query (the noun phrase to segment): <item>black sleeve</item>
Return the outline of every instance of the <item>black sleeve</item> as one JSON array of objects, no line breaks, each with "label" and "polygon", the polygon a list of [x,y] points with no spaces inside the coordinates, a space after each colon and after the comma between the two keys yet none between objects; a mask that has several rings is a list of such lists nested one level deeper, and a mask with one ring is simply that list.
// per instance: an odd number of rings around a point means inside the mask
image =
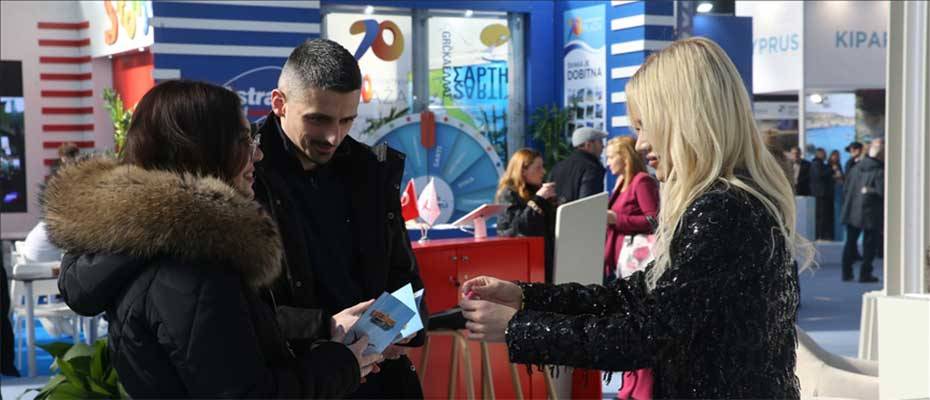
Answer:
[{"label": "black sleeve", "polygon": [[248,312],[249,305],[237,274],[227,271],[205,271],[198,288],[189,288],[181,285],[153,282],[147,301],[152,328],[192,397],[206,398],[231,397],[295,397],[328,398],[345,396],[356,389],[360,380],[359,366],[354,356],[346,346],[332,342],[324,342],[301,357],[287,362],[271,362],[259,347],[260,340],[257,330],[275,328],[254,326]]},{"label": "black sleeve", "polygon": [[[759,237],[749,237],[735,228],[734,221],[741,214],[710,202],[700,202],[690,208],[683,218],[692,224],[685,223],[677,238],[688,247],[689,257],[677,257],[669,271],[673,276],[648,294],[634,293],[627,284],[584,287],[577,285],[544,288],[537,291],[535,287],[525,293],[526,308],[516,314],[509,324],[506,338],[511,360],[518,363],[537,364],[554,364],[611,371],[626,371],[654,366],[658,349],[675,337],[680,344],[682,338],[689,338],[684,345],[702,345],[701,340],[715,340],[709,337],[695,338],[691,336],[704,332],[721,332],[727,328],[718,324],[739,326],[740,318],[745,318],[746,301],[734,298],[747,290],[758,290],[758,274],[734,273],[740,268],[751,268],[755,259],[724,256],[736,249],[758,255]],[[575,315],[567,315],[563,312],[591,311]],[[571,302],[580,302],[586,306],[581,308]]]},{"label": "black sleeve", "polygon": [[582,198],[604,192],[604,172],[603,168],[592,166],[585,169],[582,175],[579,190],[579,198]]},{"label": "black sleeve", "polygon": [[550,203],[542,197],[535,195],[526,203],[515,193],[510,190],[505,196],[509,203],[507,208],[503,214],[498,218],[498,234],[502,236],[545,236],[546,232],[546,218],[547,214],[552,212],[552,207]]},{"label": "black sleeve", "polygon": [[[144,265],[140,262],[133,262],[137,258],[119,254],[109,254],[104,257],[99,257],[95,254],[90,253],[86,254],[66,253],[62,259],[60,274],[58,280],[59,290],[66,304],[74,311],[80,315],[87,316],[95,316],[105,311],[106,307],[115,302],[114,298],[90,292],[90,285],[86,284],[85,280],[98,281],[102,280],[109,281],[116,285],[123,284],[139,274]],[[119,291],[112,291],[113,295],[117,295]]]}]

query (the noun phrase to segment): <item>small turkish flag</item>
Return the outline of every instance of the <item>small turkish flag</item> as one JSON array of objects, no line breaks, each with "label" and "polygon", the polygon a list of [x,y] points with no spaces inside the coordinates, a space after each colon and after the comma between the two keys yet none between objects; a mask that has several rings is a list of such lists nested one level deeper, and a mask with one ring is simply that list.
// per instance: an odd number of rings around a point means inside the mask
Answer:
[{"label": "small turkish flag", "polygon": [[416,193],[413,178],[408,183],[404,191],[401,196],[400,201],[402,209],[402,216],[405,221],[416,219],[419,215],[417,206]]}]

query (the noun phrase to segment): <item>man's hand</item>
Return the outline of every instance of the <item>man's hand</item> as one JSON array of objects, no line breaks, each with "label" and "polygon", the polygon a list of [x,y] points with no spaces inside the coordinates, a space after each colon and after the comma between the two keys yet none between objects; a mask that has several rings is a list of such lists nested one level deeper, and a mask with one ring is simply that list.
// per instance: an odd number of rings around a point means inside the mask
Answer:
[{"label": "man's hand", "polygon": [[364,352],[369,342],[367,335],[362,337],[354,343],[348,346],[355,356],[359,364],[362,381],[363,383],[365,377],[370,373],[378,373],[380,369],[377,364],[383,360],[383,356],[381,354],[363,355]]},{"label": "man's hand", "polygon": [[391,345],[384,350],[383,355],[385,360],[394,360],[398,359],[402,356],[406,355],[409,349],[410,348],[397,345]]},{"label": "man's hand", "polygon": [[375,300],[373,299],[368,301],[360,303],[344,310],[332,317],[331,322],[331,337],[333,341],[342,342],[347,332],[356,322],[363,313],[372,305]]}]

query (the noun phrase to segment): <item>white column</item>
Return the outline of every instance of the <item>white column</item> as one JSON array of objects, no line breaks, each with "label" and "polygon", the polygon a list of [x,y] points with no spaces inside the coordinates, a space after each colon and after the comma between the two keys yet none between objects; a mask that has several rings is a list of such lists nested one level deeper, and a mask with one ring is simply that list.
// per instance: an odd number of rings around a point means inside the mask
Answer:
[{"label": "white column", "polygon": [[[930,346],[930,294],[926,285],[930,239],[930,141],[930,74],[927,69],[930,62],[930,6],[924,1],[894,2],[890,3],[887,81],[885,200],[886,231],[885,248],[885,294],[878,297],[878,329],[880,384],[880,399],[925,398],[930,396]],[[862,335],[873,334],[863,331]]]}]

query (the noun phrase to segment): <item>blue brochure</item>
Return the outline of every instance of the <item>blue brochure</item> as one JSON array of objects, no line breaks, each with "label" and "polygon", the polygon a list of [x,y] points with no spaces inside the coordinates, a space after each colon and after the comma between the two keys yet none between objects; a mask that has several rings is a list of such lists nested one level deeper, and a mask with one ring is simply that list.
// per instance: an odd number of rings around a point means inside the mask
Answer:
[{"label": "blue brochure", "polygon": [[414,294],[409,283],[394,293],[384,293],[361,315],[359,319],[348,331],[343,342],[350,345],[363,336],[367,336],[369,340],[368,346],[363,353],[365,355],[382,353],[388,346],[423,329],[417,305],[421,299],[423,291],[421,290]]}]

